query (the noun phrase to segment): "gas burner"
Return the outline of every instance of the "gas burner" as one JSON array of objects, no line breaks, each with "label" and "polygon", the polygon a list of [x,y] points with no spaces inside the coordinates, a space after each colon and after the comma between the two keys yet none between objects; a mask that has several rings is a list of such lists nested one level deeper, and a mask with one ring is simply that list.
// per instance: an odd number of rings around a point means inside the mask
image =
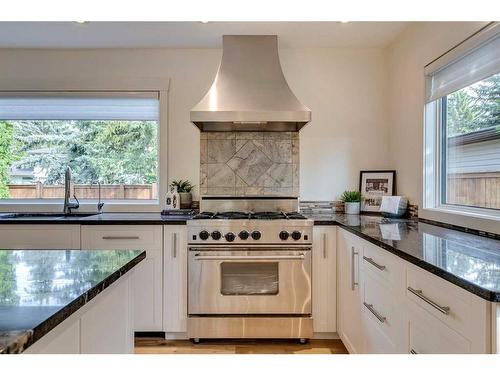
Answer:
[{"label": "gas burner", "polygon": [[282,219],[282,220],[287,218],[285,214],[281,212],[269,211],[267,212],[259,212],[251,213],[250,215],[250,219],[263,220],[275,220]]},{"label": "gas burner", "polygon": [[227,212],[219,212],[215,214],[213,218],[216,219],[227,219],[231,220],[236,219],[247,219],[249,218],[249,214],[244,212],[233,211],[229,211]]},{"label": "gas burner", "polygon": [[308,218],[302,214],[298,212],[290,212],[285,214],[287,219],[299,219],[303,220]]},{"label": "gas burner", "polygon": [[192,219],[211,219],[213,218],[215,214],[211,212],[202,212],[194,216],[193,217]]}]

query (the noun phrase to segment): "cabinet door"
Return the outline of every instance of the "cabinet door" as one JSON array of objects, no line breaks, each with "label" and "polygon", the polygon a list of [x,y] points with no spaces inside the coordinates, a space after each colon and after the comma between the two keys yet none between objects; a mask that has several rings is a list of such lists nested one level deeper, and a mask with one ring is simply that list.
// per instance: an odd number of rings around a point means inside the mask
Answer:
[{"label": "cabinet door", "polygon": [[162,226],[146,225],[128,226],[106,225],[93,226],[85,225],[81,227],[82,249],[113,250],[146,250],[146,258],[135,267],[134,280],[134,331],[163,331],[163,296],[162,289],[163,269],[162,236]]},{"label": "cabinet door", "polygon": [[164,266],[165,273],[164,280],[164,304],[165,308],[164,317],[164,332],[179,333],[187,332],[187,231],[185,225],[164,225]]},{"label": "cabinet door", "polygon": [[471,353],[471,343],[465,338],[443,323],[423,309],[416,305],[409,309],[408,318],[408,326],[409,338],[407,352],[414,354],[456,354]]},{"label": "cabinet door", "polygon": [[336,322],[336,226],[315,226],[313,230],[313,244],[312,257],[313,261],[312,270],[313,275],[312,282],[312,303],[313,326],[314,332],[321,333],[331,333],[337,331]]},{"label": "cabinet door", "polygon": [[382,353],[389,354],[404,353],[404,344],[406,335],[404,333],[404,314],[401,301],[394,293],[387,283],[382,282],[364,270],[362,270],[362,284],[361,288],[362,300],[362,322],[364,342],[363,347],[363,351],[367,353]]},{"label": "cabinet door", "polygon": [[61,225],[47,224],[36,224],[32,225],[26,224],[5,224],[0,226],[0,249],[80,249],[80,229],[79,225],[75,225],[65,224]]},{"label": "cabinet door", "polygon": [[347,349],[352,353],[362,353],[363,336],[361,320],[361,305],[359,267],[359,258],[362,253],[361,248],[361,243],[353,235],[342,229],[338,228],[337,246],[339,257],[339,309],[339,335]]}]

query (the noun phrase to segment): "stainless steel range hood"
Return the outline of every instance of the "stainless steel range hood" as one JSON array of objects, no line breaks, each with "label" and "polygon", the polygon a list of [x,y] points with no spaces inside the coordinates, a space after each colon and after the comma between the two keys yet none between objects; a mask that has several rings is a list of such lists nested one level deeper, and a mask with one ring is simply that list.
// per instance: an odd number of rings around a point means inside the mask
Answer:
[{"label": "stainless steel range hood", "polygon": [[273,35],[265,36],[256,36],[224,35],[223,40],[223,55],[216,77],[209,91],[204,97],[190,112],[190,120],[203,131],[297,131],[311,120],[311,110],[300,103],[289,87],[283,74],[279,61],[277,36]]}]

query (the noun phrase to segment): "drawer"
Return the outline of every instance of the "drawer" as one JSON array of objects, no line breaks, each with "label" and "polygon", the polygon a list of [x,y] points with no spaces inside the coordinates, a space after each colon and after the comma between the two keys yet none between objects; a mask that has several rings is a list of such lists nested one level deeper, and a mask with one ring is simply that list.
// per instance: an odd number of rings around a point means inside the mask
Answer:
[{"label": "drawer", "polygon": [[93,226],[85,225],[81,227],[81,233],[82,249],[122,250],[136,250],[161,249],[162,245],[162,227],[158,225],[132,226],[118,226],[112,225],[100,226]]},{"label": "drawer", "polygon": [[362,280],[362,301],[363,319],[368,326],[377,327],[378,330],[389,339],[394,349],[400,347],[403,340],[404,324],[401,301],[395,294],[380,281],[366,273]]},{"label": "drawer", "polygon": [[80,230],[79,225],[75,225],[37,224],[33,225],[23,224],[6,224],[0,226],[0,249],[80,249]]},{"label": "drawer", "polygon": [[406,296],[410,300],[436,318],[463,335],[468,338],[474,338],[481,348],[482,346],[487,347],[485,343],[489,341],[487,337],[489,316],[488,302],[428,272],[408,264],[407,271]]},{"label": "drawer", "polygon": [[408,326],[409,337],[408,342],[408,353],[415,354],[463,354],[471,352],[471,343],[465,338],[426,311],[417,307],[409,313]]},{"label": "drawer", "polygon": [[363,240],[363,256],[361,257],[362,267],[363,271],[367,272],[375,277],[386,281],[392,288],[401,290],[404,283],[404,263],[398,258],[387,251]]}]

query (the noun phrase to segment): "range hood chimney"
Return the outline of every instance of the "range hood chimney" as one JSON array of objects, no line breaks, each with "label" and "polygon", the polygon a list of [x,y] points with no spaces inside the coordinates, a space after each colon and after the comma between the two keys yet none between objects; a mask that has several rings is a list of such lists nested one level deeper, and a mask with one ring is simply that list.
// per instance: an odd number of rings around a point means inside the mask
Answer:
[{"label": "range hood chimney", "polygon": [[289,87],[283,74],[279,60],[277,35],[261,36],[223,35],[223,56],[216,77],[209,91],[204,97],[190,112],[190,120],[202,131],[297,131],[311,120],[311,111],[299,102]]}]

